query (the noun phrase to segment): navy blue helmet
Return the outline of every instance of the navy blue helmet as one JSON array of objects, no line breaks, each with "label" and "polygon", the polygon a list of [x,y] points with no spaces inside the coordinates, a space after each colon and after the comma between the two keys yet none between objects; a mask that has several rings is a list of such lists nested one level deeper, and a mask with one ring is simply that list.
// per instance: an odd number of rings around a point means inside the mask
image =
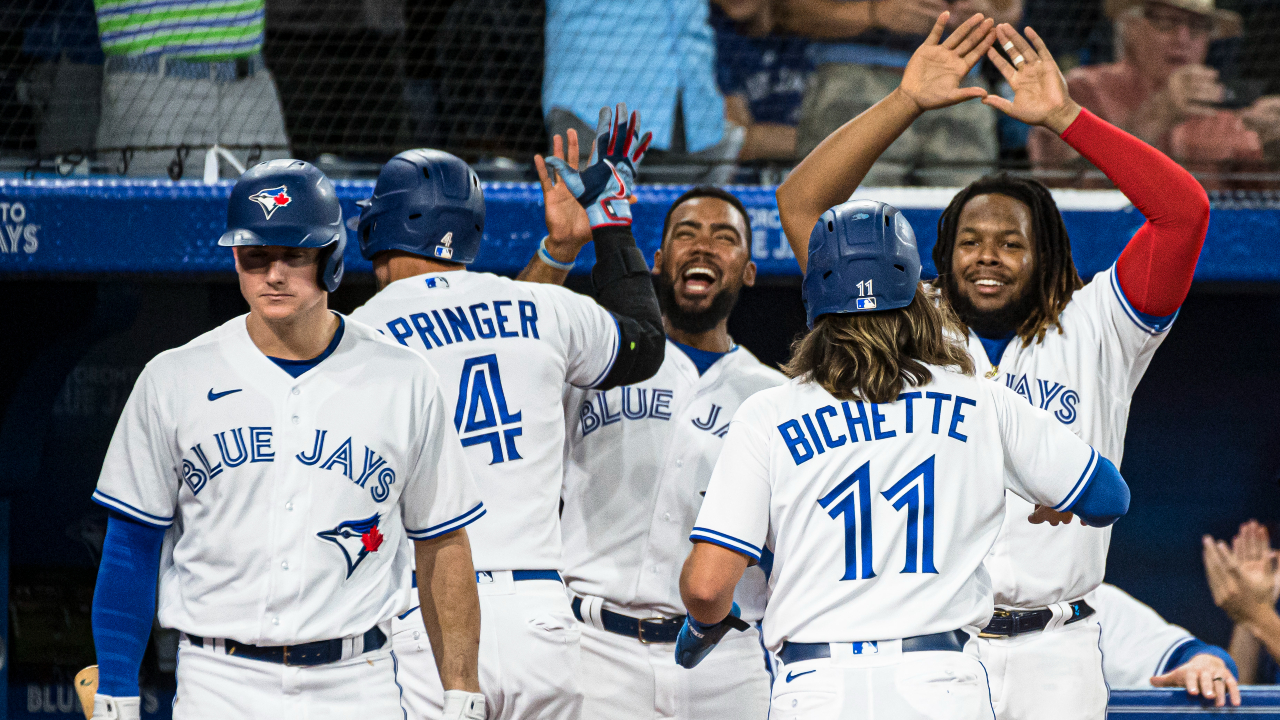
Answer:
[{"label": "navy blue helmet", "polygon": [[221,246],[272,246],[322,248],[318,283],[331,293],[339,286],[344,270],[343,260],[346,238],[341,209],[333,184],[319,169],[304,161],[282,159],[263,162],[246,171],[235,184],[228,205],[227,229],[217,242]]},{"label": "navy blue helmet", "polygon": [[482,188],[476,175],[464,161],[446,152],[430,149],[415,149],[400,153],[385,164],[379,175],[372,198],[361,203],[363,208],[357,230],[363,258],[370,259],[377,253],[389,250],[400,250],[428,258],[466,264],[475,260],[482,237],[485,219],[485,208]]},{"label": "navy blue helmet", "polygon": [[819,316],[831,313],[875,312],[906,307],[913,300],[921,274],[921,265],[913,229],[899,210],[887,204],[868,200],[851,200],[829,210],[822,215],[810,234],[808,260],[802,287],[802,294],[810,329]]}]

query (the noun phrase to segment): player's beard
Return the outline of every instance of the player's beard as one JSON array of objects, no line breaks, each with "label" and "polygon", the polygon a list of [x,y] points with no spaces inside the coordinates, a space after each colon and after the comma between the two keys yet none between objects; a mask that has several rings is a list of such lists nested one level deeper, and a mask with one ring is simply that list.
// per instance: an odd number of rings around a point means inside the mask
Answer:
[{"label": "player's beard", "polygon": [[953,309],[963,323],[981,337],[996,339],[1005,337],[1015,332],[1030,316],[1036,305],[1031,287],[1025,288],[1020,296],[998,309],[990,311],[980,310],[974,306],[967,295],[953,287],[950,295],[954,298]]},{"label": "player's beard", "polygon": [[675,329],[688,334],[700,334],[714,329],[720,321],[728,317],[731,313],[738,297],[738,289],[726,287],[719,291],[705,310],[695,311],[687,311],[680,307],[675,294],[675,285],[663,271],[656,276],[657,294],[663,316],[668,320]]}]

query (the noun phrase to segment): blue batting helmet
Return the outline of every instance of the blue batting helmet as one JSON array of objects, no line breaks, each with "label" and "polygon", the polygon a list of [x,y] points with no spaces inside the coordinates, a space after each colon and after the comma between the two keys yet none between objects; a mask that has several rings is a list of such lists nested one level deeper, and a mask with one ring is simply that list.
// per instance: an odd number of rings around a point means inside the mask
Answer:
[{"label": "blue batting helmet", "polygon": [[304,161],[281,159],[261,163],[243,173],[232,190],[228,207],[227,229],[217,242],[221,246],[272,246],[322,248],[318,283],[329,292],[336,290],[343,276],[343,257],[346,241],[341,209],[333,184],[319,169]]},{"label": "blue batting helmet", "polygon": [[905,307],[913,301],[921,273],[921,265],[913,229],[899,210],[887,204],[868,200],[851,200],[829,210],[822,215],[810,234],[808,262],[802,286],[802,295],[806,308],[808,325],[811,329],[816,319],[823,314],[883,311]]},{"label": "blue batting helmet", "polygon": [[400,153],[385,164],[380,172],[372,198],[363,202],[357,232],[363,257],[370,260],[377,253],[389,250],[400,250],[429,258],[465,264],[474,261],[482,238],[485,216],[483,192],[477,176],[465,162],[449,153],[431,149],[415,149]]}]

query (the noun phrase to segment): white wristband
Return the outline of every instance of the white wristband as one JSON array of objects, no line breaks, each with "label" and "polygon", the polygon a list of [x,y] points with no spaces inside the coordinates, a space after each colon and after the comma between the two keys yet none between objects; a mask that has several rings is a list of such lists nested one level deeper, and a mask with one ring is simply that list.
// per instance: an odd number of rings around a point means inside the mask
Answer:
[{"label": "white wristband", "polygon": [[444,694],[444,704],[442,720],[487,720],[487,711],[485,697],[479,693],[471,693],[461,690],[447,690]]},{"label": "white wristband", "polygon": [[556,260],[548,251],[546,245],[549,236],[544,236],[538,248],[538,257],[546,264],[556,269],[567,272],[573,269],[576,264],[576,260],[566,263]]},{"label": "white wristband", "polygon": [[101,694],[95,694],[93,720],[140,720],[140,696],[126,697],[114,697]]}]

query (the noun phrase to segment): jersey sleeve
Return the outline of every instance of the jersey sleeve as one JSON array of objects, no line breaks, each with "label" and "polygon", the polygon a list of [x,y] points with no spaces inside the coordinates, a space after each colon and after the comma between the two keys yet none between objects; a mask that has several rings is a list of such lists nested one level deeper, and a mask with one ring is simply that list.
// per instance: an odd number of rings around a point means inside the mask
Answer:
[{"label": "jersey sleeve", "polygon": [[138,379],[125,406],[112,437],[92,499],[97,503],[147,525],[164,528],[172,524],[176,513],[181,475],[181,461],[175,442],[176,425],[166,418],[154,368],[149,364]]},{"label": "jersey sleeve", "polygon": [[1113,688],[1151,688],[1149,678],[1169,671],[1169,661],[1179,647],[1196,640],[1189,632],[1164,620],[1156,611],[1116,587],[1103,583],[1085,600],[1096,609],[1101,632],[1100,643],[1103,659],[1103,670],[1106,681]]},{"label": "jersey sleeve", "polygon": [[1095,450],[1060,423],[1049,413],[1033,406],[1012,390],[994,383],[981,383],[993,399],[1003,446],[1007,488],[1027,501],[1061,510],[1070,507],[1079,497],[1098,464],[1099,455]]},{"label": "jersey sleeve", "polygon": [[421,452],[401,497],[401,511],[406,533],[411,540],[428,540],[460,529],[482,517],[486,513],[455,430],[445,415],[443,396],[437,384],[431,382],[426,401],[424,426],[419,433]]},{"label": "jersey sleeve", "polygon": [[1087,314],[1088,320],[1094,327],[1101,354],[1107,359],[1105,365],[1116,394],[1125,397],[1131,396],[1176,317],[1177,312],[1163,318],[1146,315],[1136,310],[1121,288],[1114,265],[1095,276],[1087,286],[1076,293],[1072,303],[1079,303],[1079,309]]},{"label": "jersey sleeve", "polygon": [[611,314],[592,299],[563,288],[554,288],[550,294],[562,323],[561,329],[566,357],[566,380],[575,387],[590,388],[600,384],[610,372],[618,355],[621,332],[617,321]]},{"label": "jersey sleeve", "polygon": [[747,556],[757,563],[761,560],[769,528],[771,489],[769,478],[769,439],[755,424],[760,403],[749,400],[740,409],[731,423],[708,486],[705,497],[690,536],[691,541],[713,543]]}]

